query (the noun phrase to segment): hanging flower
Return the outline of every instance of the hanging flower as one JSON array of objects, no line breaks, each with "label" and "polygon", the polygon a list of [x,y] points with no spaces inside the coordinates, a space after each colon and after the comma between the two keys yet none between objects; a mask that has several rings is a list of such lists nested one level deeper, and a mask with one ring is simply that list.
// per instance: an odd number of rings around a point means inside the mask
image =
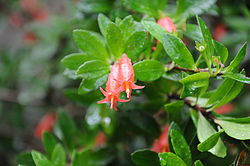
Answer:
[{"label": "hanging flower", "polygon": [[157,23],[158,24],[162,27],[167,31],[171,33],[172,32],[176,31],[176,27],[172,20],[168,17],[166,17],[168,16],[164,17],[158,20]]},{"label": "hanging flower", "polygon": [[234,105],[229,103],[227,104],[226,104],[216,109],[215,112],[219,114],[224,114],[232,112],[233,108],[234,110]]},{"label": "hanging flower", "polygon": [[169,126],[167,125],[165,125],[163,129],[163,131],[159,138],[160,139],[157,139],[155,140],[153,146],[152,144],[151,150],[157,153],[169,152],[170,150],[169,151],[168,136]]},{"label": "hanging flower", "polygon": [[34,133],[35,137],[39,138],[43,138],[42,137],[44,131],[50,132],[48,131],[52,131],[54,124],[56,120],[56,114],[54,113],[49,113],[45,115],[44,115],[36,127]]},{"label": "hanging flower", "polygon": [[121,92],[124,91],[126,92],[128,98],[130,99],[132,91],[132,89],[141,89],[145,87],[143,86],[139,86],[135,84],[134,83],[134,72],[131,61],[127,56],[125,53],[121,56],[123,57],[118,61],[119,69],[120,67],[120,73],[121,75],[120,80],[119,80],[121,84],[120,89]]},{"label": "hanging flower", "polygon": [[101,87],[100,89],[103,94],[105,97],[105,99],[98,101],[99,105],[101,103],[111,103],[110,108],[116,110],[117,110],[116,103],[119,102],[127,102],[130,100],[124,100],[119,98],[120,92],[121,92],[120,89],[121,81],[120,83],[121,77],[119,66],[118,64],[114,64],[111,69],[111,71],[109,75],[108,80],[106,84],[106,88],[104,91]]}]

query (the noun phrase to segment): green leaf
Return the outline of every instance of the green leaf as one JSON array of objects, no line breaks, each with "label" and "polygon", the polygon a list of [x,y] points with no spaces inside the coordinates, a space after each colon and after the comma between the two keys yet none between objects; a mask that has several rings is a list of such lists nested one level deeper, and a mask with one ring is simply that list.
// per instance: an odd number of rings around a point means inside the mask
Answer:
[{"label": "green leaf", "polygon": [[192,54],[189,51],[185,45],[182,41],[182,40],[172,35],[165,33],[163,37],[163,45],[165,50],[172,60],[177,64],[182,67],[190,69],[196,69],[196,68]]},{"label": "green leaf", "polygon": [[52,153],[57,143],[57,141],[55,137],[55,136],[48,132],[44,132],[43,134],[42,143],[43,141],[43,146],[47,154],[48,159],[51,159]]},{"label": "green leaf", "polygon": [[192,161],[191,152],[189,147],[185,139],[181,133],[179,131],[175,130],[171,130],[170,133],[171,141],[175,154],[179,156],[186,164],[187,166],[191,166],[192,165]]},{"label": "green leaf", "polygon": [[91,79],[83,79],[78,90],[78,93],[81,94],[85,94],[95,90],[102,86],[107,81],[108,75],[107,74],[103,75],[103,76]]},{"label": "green leaf", "polygon": [[250,84],[250,78],[245,76],[246,75],[244,75],[240,73],[225,73],[223,76],[223,77],[230,78],[237,81],[248,84]]},{"label": "green leaf", "polygon": [[231,61],[230,65],[226,68],[225,72],[232,72],[237,69],[238,69],[241,62],[244,58],[246,54],[247,44],[248,43],[244,43],[242,47],[241,47],[239,51],[233,60],[234,61]]},{"label": "green leaf", "polygon": [[227,79],[224,79],[220,86],[216,89],[216,90],[210,97],[207,103],[207,105],[216,104],[225,96],[230,92],[235,82],[234,80],[226,78]]},{"label": "green leaf", "polygon": [[[200,142],[204,142],[206,140],[212,135],[216,133],[215,129],[213,128],[209,122],[205,119],[201,113],[199,113],[199,117],[197,129],[197,135]],[[219,138],[216,145],[208,151],[211,153],[215,155],[216,156],[223,158],[226,156],[226,151],[227,151],[225,146],[221,139]]]},{"label": "green leaf", "polygon": [[69,55],[68,55],[64,57],[61,61],[62,64],[66,67],[72,70],[76,70],[80,65],[87,61],[94,60],[94,58],[84,53],[74,53]]},{"label": "green leaf", "polygon": [[228,57],[228,49],[221,43],[215,40],[213,40],[214,47],[217,54],[220,58],[221,62],[224,64],[226,61]]},{"label": "green leaf", "polygon": [[104,148],[102,149],[98,149],[98,150],[93,152],[92,150],[87,149],[81,152],[74,152],[73,157],[71,164],[71,166],[83,166],[81,165],[88,166],[101,166],[108,165],[109,162],[113,160],[114,156],[113,154],[116,153],[111,149]]},{"label": "green leaf", "polygon": [[97,33],[84,30],[74,30],[73,32],[73,36],[75,41],[79,48],[89,56],[95,58],[93,59],[107,60],[109,56],[105,47],[105,45],[101,36],[98,34]]},{"label": "green leaf", "polygon": [[110,69],[110,65],[102,61],[98,60],[91,60],[93,61],[88,61],[81,65],[76,72],[76,74],[80,77],[84,78],[85,79],[92,79],[100,77],[108,73]]},{"label": "green leaf", "polygon": [[16,157],[18,158],[16,159],[18,164],[21,164],[27,166],[35,166],[35,164],[33,160],[31,152],[24,152],[20,154]]},{"label": "green leaf", "polygon": [[148,150],[144,150],[145,149],[141,150],[138,150],[132,153],[131,156],[132,160],[135,164],[137,166],[160,166],[159,157],[158,159],[158,154],[155,152]]},{"label": "green leaf", "polygon": [[186,27],[185,35],[189,38],[194,40],[197,41],[201,42],[202,40],[202,34],[198,25],[194,24],[187,24]]},{"label": "green leaf", "polygon": [[140,56],[140,52],[141,54],[147,47],[149,42],[147,38],[147,33],[143,31],[138,31],[140,32],[135,32],[128,40],[125,45],[125,52],[128,56],[130,59],[135,60]]},{"label": "green leaf", "polygon": [[111,52],[116,59],[120,58],[121,57],[123,52],[124,52],[124,47],[125,41],[123,33],[120,29],[119,26],[112,22],[111,22],[107,25],[107,29],[106,38],[107,44]]},{"label": "green leaf", "polygon": [[199,115],[198,114],[196,110],[192,109],[189,110],[191,118],[196,128],[197,128],[198,124]]},{"label": "green leaf", "polygon": [[61,110],[58,113],[57,118],[57,122],[59,127],[60,133],[69,150],[72,151],[74,147],[74,138],[76,130],[76,126],[73,120],[72,119],[65,111]]},{"label": "green leaf", "polygon": [[99,14],[98,17],[98,22],[99,28],[103,36],[106,36],[107,26],[110,22],[111,22],[109,18],[102,14]]},{"label": "green leaf", "polygon": [[198,161],[195,161],[194,166],[204,166],[200,160],[196,160]]},{"label": "green leaf", "polygon": [[203,54],[203,51],[202,54],[207,64],[208,68],[210,68],[212,63],[212,57],[214,54],[214,50],[212,37],[210,32],[204,21],[199,17],[197,15],[197,21],[199,25],[200,29],[201,33],[202,31],[203,41],[205,45],[205,49]]},{"label": "green leaf", "polygon": [[179,81],[183,84],[183,89],[181,94],[181,98],[184,98],[190,96],[199,96],[203,94],[207,89],[209,84],[209,78],[210,76],[208,72],[202,72],[194,74],[193,74],[186,77]]},{"label": "green leaf", "polygon": [[214,111],[213,114],[216,118],[216,119],[228,121],[232,122],[241,123],[250,123],[250,116],[246,117],[238,118],[231,117],[218,114],[217,115]]},{"label": "green leaf", "polygon": [[225,131],[223,130],[220,131],[214,134],[209,137],[203,142],[200,143],[197,147],[199,151],[204,152],[209,150],[214,147],[217,143],[220,137],[220,134]]},{"label": "green leaf", "polygon": [[159,62],[155,60],[146,60],[139,62],[135,64],[134,65],[135,76],[138,80],[145,81],[153,81],[159,78],[164,74],[165,70],[163,65]]},{"label": "green leaf", "polygon": [[35,151],[33,151],[31,152],[32,156],[32,157],[36,165],[37,166],[54,166],[44,155],[39,152]]},{"label": "green leaf", "polygon": [[204,12],[208,10],[216,1],[217,0],[178,0],[177,3],[177,8],[175,16],[179,18],[180,19],[184,19],[195,15],[199,15]]},{"label": "green leaf", "polygon": [[56,166],[64,166],[66,161],[66,155],[63,148],[60,144],[57,144],[54,149],[52,155],[51,160],[54,164]]},{"label": "green leaf", "polygon": [[231,137],[232,137],[239,140],[249,140],[250,138],[250,123],[238,123],[221,120],[217,120],[216,118],[215,122],[219,124],[225,131],[225,133]]},{"label": "green leaf", "polygon": [[232,87],[228,93],[223,92],[226,94],[215,106],[214,105],[212,109],[218,108],[219,107],[229,102],[234,99],[234,98],[238,96],[238,95],[241,91],[243,87],[244,84],[240,82],[234,82],[233,86]]},{"label": "green leaf", "polygon": [[135,31],[135,23],[132,16],[130,15],[126,17],[119,23],[119,27],[123,35],[125,43]]},{"label": "green leaf", "polygon": [[147,14],[154,17],[158,18],[160,13],[158,12],[163,9],[167,1],[168,0],[153,0],[155,1],[147,0],[124,0],[124,5],[131,9],[132,9],[139,12]]},{"label": "green leaf", "polygon": [[182,120],[183,112],[184,102],[182,101],[175,101],[164,105],[164,111],[165,109],[168,114],[169,121],[173,122],[173,121],[179,124],[181,124],[183,119]]},{"label": "green leaf", "polygon": [[156,23],[152,21],[144,21],[143,19],[142,24],[147,31],[154,37],[161,42],[163,41],[163,35],[167,33],[168,33],[168,32]]},{"label": "green leaf", "polygon": [[165,153],[159,153],[158,155],[160,160],[161,166],[186,166],[185,162],[183,160],[173,153],[169,152]]}]

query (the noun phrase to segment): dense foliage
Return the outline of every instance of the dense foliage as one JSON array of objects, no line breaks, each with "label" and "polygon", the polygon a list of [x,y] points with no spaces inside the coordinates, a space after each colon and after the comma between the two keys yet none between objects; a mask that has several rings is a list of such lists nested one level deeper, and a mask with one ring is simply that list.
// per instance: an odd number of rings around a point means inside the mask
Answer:
[{"label": "dense foliage", "polygon": [[[0,78],[1,91],[0,100],[0,110],[11,109],[1,113],[1,120],[11,124],[7,135],[0,136],[2,146],[20,152],[16,159],[19,166],[102,166],[106,165],[167,166],[184,166],[221,165],[242,166],[250,163],[249,151],[250,147],[249,86],[250,82],[247,49],[250,27],[250,11],[245,2],[239,2],[241,10],[235,9],[234,2],[210,0],[180,0],[176,1],[158,0],[89,0],[66,3],[64,16],[50,14],[35,0],[22,0],[20,4],[20,12],[15,12],[10,18],[10,24],[17,28],[24,27],[24,45],[12,52],[8,51],[2,52],[0,69],[5,72]],[[29,132],[36,125],[34,130],[35,142],[22,140],[22,136],[14,132],[21,130]],[[3,3],[7,11],[12,7]],[[34,137],[29,134],[24,138]],[[12,4],[19,4],[14,0]],[[4,160],[3,164],[10,164]]]}]

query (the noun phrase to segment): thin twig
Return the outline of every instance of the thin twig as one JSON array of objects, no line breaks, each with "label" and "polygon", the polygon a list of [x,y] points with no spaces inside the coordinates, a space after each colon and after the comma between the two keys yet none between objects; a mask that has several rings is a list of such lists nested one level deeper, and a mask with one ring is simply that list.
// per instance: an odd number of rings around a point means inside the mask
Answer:
[{"label": "thin twig", "polygon": [[186,98],[182,99],[181,99],[179,95],[175,94],[174,94],[167,96],[171,99],[179,100],[183,100],[184,104],[193,109],[197,111],[198,112],[202,113],[203,116],[204,114],[204,116],[213,120],[216,118],[210,113],[212,112],[209,112],[204,108],[197,104],[192,104],[194,103],[190,100]]}]

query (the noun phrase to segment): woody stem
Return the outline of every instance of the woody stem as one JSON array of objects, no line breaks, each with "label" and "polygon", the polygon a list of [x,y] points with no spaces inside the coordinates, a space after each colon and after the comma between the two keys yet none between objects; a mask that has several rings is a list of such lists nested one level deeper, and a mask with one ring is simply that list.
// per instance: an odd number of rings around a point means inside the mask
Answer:
[{"label": "woody stem", "polygon": [[168,98],[170,99],[179,100],[183,100],[184,104],[193,109],[197,111],[198,112],[199,112],[204,116],[213,120],[216,118],[210,113],[212,112],[207,112],[206,109],[197,104],[192,104],[194,103],[190,100],[185,98],[183,99],[181,99],[179,95],[175,94],[171,94],[173,95],[169,95]]},{"label": "woody stem", "polygon": [[[188,72],[198,73],[201,72],[210,72],[209,69],[203,69],[199,68],[194,70],[195,69],[191,69],[180,67],[176,65],[175,64],[172,68],[171,65],[172,64],[166,64],[165,67],[167,68],[171,68],[171,70],[176,70]],[[216,74],[218,75],[216,76],[220,76],[225,74],[221,72],[220,72]]]}]

